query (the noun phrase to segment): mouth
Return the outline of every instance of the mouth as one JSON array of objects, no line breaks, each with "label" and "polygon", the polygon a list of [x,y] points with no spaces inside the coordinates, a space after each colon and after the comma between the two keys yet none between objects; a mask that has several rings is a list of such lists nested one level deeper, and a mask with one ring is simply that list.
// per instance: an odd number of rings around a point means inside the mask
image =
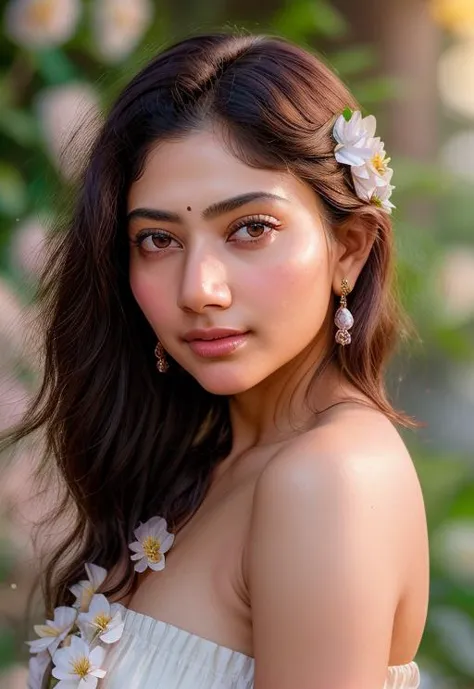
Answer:
[{"label": "mouth", "polygon": [[194,337],[191,339],[185,338],[185,340],[192,351],[199,356],[203,358],[215,358],[229,355],[239,349],[247,343],[250,331],[229,331],[228,329],[227,333],[222,333],[213,332],[201,333],[201,337]]}]

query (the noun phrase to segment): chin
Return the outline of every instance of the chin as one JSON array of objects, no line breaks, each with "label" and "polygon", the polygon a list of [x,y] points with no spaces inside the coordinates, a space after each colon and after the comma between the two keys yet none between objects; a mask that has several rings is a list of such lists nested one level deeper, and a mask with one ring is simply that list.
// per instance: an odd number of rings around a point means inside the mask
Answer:
[{"label": "chin", "polygon": [[264,378],[249,375],[249,371],[245,370],[241,367],[230,367],[217,364],[209,364],[206,370],[202,369],[193,371],[188,369],[188,371],[204,389],[213,394],[218,395],[232,396],[246,391],[258,384]]}]

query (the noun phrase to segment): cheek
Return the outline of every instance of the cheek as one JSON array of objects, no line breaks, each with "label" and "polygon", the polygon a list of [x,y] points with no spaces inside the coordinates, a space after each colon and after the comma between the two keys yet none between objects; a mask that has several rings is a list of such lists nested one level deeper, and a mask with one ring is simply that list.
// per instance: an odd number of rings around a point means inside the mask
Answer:
[{"label": "cheek", "polygon": [[286,247],[282,254],[282,259],[263,266],[247,284],[256,302],[264,306],[267,311],[276,317],[284,315],[292,320],[300,320],[307,317],[308,312],[318,312],[325,316],[330,295],[331,283],[330,267],[327,246],[324,239],[312,236],[308,237],[303,236]]},{"label": "cheek", "polygon": [[169,319],[171,311],[171,305],[159,282],[153,272],[140,269],[132,261],[130,267],[130,287],[136,301],[151,326],[156,330],[162,323],[166,323]]}]

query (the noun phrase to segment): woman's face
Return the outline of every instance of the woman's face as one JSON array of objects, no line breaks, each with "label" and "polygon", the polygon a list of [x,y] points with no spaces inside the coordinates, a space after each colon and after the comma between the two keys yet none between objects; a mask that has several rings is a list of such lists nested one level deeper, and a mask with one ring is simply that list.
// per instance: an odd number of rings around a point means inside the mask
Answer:
[{"label": "woman's face", "polygon": [[[207,390],[213,393],[231,395],[250,389],[290,362],[311,344],[325,321],[331,294],[334,265],[330,242],[321,222],[318,201],[311,188],[288,173],[252,168],[234,157],[222,144],[219,135],[205,131],[193,133],[180,141],[162,143],[150,152],[142,176],[131,187],[128,199],[130,251],[130,284],[137,302],[167,352]],[[223,339],[224,332],[192,333],[197,329],[210,330],[218,328],[232,329],[238,333]],[[202,341],[213,336],[222,335],[219,339]]]}]

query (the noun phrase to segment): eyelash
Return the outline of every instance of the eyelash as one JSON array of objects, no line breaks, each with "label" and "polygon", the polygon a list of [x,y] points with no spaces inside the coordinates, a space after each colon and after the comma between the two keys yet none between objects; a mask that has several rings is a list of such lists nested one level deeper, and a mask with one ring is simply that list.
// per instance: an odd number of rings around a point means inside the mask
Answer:
[{"label": "eyelash", "polygon": [[[228,236],[230,237],[244,227],[255,225],[263,225],[271,230],[263,234],[256,238],[252,238],[248,240],[234,240],[234,243],[243,244],[250,244],[254,245],[265,240],[274,233],[280,224],[269,216],[253,216],[237,221],[232,228]],[[176,241],[169,233],[162,231],[142,230],[131,241],[132,244],[141,248],[145,240],[149,237],[153,237],[163,239],[168,239]],[[164,253],[173,248],[169,246],[161,248],[157,247],[151,251],[144,250],[148,253]]]}]

